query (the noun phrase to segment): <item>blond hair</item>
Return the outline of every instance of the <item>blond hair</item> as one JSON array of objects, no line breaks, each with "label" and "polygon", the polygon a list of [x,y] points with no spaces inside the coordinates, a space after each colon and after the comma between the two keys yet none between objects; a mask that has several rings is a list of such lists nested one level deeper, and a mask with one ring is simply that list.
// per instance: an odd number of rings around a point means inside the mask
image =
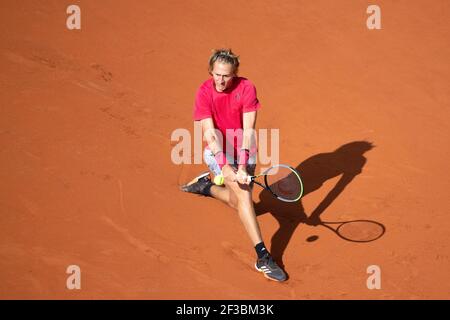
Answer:
[{"label": "blond hair", "polygon": [[217,61],[230,64],[232,65],[234,74],[237,74],[240,62],[239,60],[239,56],[233,53],[231,49],[215,49],[209,59],[209,68],[208,70],[210,74],[213,70],[214,64]]}]

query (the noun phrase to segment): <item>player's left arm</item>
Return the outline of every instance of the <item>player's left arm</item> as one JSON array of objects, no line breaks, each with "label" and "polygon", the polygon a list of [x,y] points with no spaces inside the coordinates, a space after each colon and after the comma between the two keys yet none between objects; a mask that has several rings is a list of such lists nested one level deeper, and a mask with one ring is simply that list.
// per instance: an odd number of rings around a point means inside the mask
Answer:
[{"label": "player's left arm", "polygon": [[[257,115],[257,111],[247,112],[243,113],[243,133],[241,149],[239,152],[239,159],[244,159],[248,160],[250,152],[250,150],[256,150],[256,145],[255,130]],[[238,180],[240,183],[244,183],[248,184],[247,177],[246,163],[240,163],[238,170]]]},{"label": "player's left arm", "polygon": [[251,112],[247,112],[243,114],[243,138],[242,145],[241,149],[250,150],[255,149],[254,145],[256,140],[255,137],[255,130],[257,114],[257,111],[253,111]]}]

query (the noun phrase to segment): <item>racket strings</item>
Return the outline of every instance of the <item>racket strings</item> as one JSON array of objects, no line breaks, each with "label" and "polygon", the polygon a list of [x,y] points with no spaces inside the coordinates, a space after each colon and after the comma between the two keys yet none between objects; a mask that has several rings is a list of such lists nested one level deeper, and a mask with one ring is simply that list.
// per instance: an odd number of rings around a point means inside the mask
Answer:
[{"label": "racket strings", "polygon": [[266,174],[265,181],[268,188],[277,196],[286,200],[295,200],[301,196],[302,192],[302,187],[301,182],[297,174],[292,170],[288,168],[284,167],[274,167],[269,170]]}]

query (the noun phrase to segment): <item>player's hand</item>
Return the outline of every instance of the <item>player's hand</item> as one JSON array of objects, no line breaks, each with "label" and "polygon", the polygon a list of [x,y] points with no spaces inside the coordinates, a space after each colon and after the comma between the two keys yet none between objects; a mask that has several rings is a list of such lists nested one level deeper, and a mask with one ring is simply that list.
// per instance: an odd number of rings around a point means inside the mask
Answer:
[{"label": "player's hand", "polygon": [[245,184],[248,185],[250,184],[250,180],[246,169],[245,166],[240,166],[236,174],[237,182],[241,184]]},{"label": "player's hand", "polygon": [[237,177],[236,173],[230,165],[224,165],[222,169],[222,174],[224,178],[225,182],[235,182],[237,181]]}]

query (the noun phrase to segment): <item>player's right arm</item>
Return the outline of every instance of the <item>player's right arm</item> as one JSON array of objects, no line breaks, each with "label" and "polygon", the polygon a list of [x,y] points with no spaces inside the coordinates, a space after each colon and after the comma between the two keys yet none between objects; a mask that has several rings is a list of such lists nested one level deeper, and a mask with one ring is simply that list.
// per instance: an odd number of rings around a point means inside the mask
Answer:
[{"label": "player's right arm", "polygon": [[[223,138],[221,132],[215,128],[212,118],[207,118],[201,120],[202,131],[206,141],[210,149],[214,155],[219,155],[224,152],[223,149],[223,142],[222,144]],[[236,181],[236,174],[230,165],[226,164],[222,168],[222,173],[225,179],[232,182]]]},{"label": "player's right arm", "polygon": [[205,138],[209,147],[213,154],[216,154],[223,151],[222,146],[222,140],[220,131],[215,128],[214,125],[212,118],[201,119],[201,124],[204,138]]}]

